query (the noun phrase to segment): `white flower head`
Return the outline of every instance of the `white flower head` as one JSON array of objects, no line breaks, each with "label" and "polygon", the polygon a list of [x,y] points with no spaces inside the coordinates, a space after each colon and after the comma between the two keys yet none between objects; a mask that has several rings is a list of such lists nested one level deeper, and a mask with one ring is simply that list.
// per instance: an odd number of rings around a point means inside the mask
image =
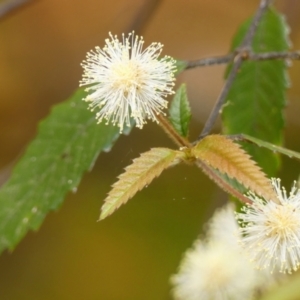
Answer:
[{"label": "white flower head", "polygon": [[277,203],[274,201],[266,201],[257,197],[256,195],[250,194],[247,196],[254,202],[243,209],[244,213],[236,214],[243,227],[242,232],[243,236],[242,243],[245,249],[249,254],[250,258],[255,262],[257,267],[261,269],[268,269],[272,272],[277,271],[284,273],[290,273],[297,270],[300,265],[300,192],[294,184],[289,195],[287,195],[286,190],[280,187],[280,179],[272,179],[272,184],[277,195]]},{"label": "white flower head", "polygon": [[233,207],[229,205],[217,212],[208,226],[208,232],[207,241],[197,240],[192,248],[186,253],[180,266],[178,274],[172,276],[171,281],[174,287],[173,292],[175,299],[182,300],[247,300],[251,298],[256,288],[260,283],[260,277],[256,275],[256,271],[245,257],[238,246],[238,237],[233,238],[235,234],[239,234],[238,225],[235,219]]},{"label": "white flower head", "polygon": [[118,126],[122,132],[124,126],[130,125],[130,116],[134,119],[137,127],[142,128],[148,118],[157,122],[157,117],[167,105],[165,98],[168,94],[173,94],[174,79],[174,73],[176,70],[175,60],[167,56],[158,59],[164,45],[157,43],[152,43],[148,48],[142,49],[144,42],[143,38],[136,35],[132,32],[127,37],[123,36],[121,41],[110,33],[110,39],[106,39],[104,48],[97,47],[93,50],[87,53],[87,58],[82,64],[84,71],[80,86],[93,84],[86,88],[86,91],[91,92],[84,100],[90,103],[90,109],[99,108],[96,117],[100,123],[103,119]]}]

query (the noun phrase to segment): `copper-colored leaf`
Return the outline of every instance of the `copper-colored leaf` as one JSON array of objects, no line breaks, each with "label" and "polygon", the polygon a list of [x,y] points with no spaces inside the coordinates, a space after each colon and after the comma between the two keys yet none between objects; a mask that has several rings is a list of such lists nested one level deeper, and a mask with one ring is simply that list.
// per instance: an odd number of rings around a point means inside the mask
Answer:
[{"label": "copper-colored leaf", "polygon": [[138,158],[134,159],[132,164],[125,168],[125,172],[119,176],[119,180],[114,184],[112,189],[109,193],[101,210],[100,220],[104,219],[112,213],[123,204],[124,204],[138,192],[150,183],[156,177],[160,175],[163,170],[178,163],[185,153],[165,148],[154,148],[149,151],[144,153]]},{"label": "copper-colored leaf", "polygon": [[262,171],[251,158],[239,145],[220,135],[210,135],[201,140],[191,151],[192,151],[193,156],[202,161],[206,164],[218,170],[222,173],[226,173],[230,177],[235,179],[253,192],[267,199],[276,201],[276,196],[272,188],[270,181]]}]

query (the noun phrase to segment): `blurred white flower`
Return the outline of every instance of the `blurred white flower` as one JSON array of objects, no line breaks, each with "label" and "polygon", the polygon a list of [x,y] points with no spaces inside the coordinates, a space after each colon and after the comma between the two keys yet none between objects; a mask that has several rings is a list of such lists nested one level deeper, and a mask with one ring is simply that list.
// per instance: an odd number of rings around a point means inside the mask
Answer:
[{"label": "blurred white flower", "polygon": [[244,256],[239,245],[239,228],[235,219],[233,207],[230,204],[216,213],[208,225],[207,241],[197,240],[192,248],[186,253],[180,266],[178,274],[172,276],[171,281],[173,285],[173,292],[175,299],[182,300],[241,300],[250,299],[258,286],[261,284],[261,277],[257,276],[257,272],[250,263]]},{"label": "blurred white flower", "polygon": [[228,203],[227,205],[215,211],[213,216],[206,226],[207,236],[211,239],[217,240],[219,242],[228,244],[232,247],[240,247],[240,228],[236,220],[235,215],[234,206],[232,203]]},{"label": "blurred white flower", "polygon": [[172,58],[166,56],[160,59],[158,59],[164,45],[157,43],[153,43],[143,51],[142,49],[144,42],[143,38],[131,33],[126,38],[123,34],[122,42],[115,36],[110,35],[110,39],[105,40],[106,46],[102,49],[98,47],[87,53],[87,58],[82,64],[84,71],[83,78],[80,83],[80,86],[87,85],[86,91],[91,92],[84,100],[90,103],[90,109],[99,108],[96,117],[100,123],[103,119],[117,125],[122,132],[123,127],[130,124],[130,116],[134,119],[137,127],[142,128],[148,118],[157,122],[157,115],[161,113],[163,109],[167,107],[167,102],[164,98],[169,94],[173,94],[174,78],[174,73],[176,69],[175,62]]},{"label": "blurred white flower", "polygon": [[243,208],[244,213],[237,214],[237,218],[243,224],[242,232],[243,236],[242,243],[245,249],[258,268],[272,271],[278,271],[284,273],[290,273],[297,270],[300,264],[300,193],[295,184],[288,196],[285,189],[280,187],[280,179],[272,179],[272,183],[277,195],[277,203],[273,201],[266,201],[252,194],[247,195],[254,203]]}]

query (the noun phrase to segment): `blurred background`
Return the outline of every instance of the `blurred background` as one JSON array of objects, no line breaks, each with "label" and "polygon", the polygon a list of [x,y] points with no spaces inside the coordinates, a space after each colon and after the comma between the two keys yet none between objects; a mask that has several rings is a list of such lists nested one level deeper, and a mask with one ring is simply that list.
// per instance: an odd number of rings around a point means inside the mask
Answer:
[{"label": "blurred background", "polygon": [[[58,211],[50,213],[38,232],[30,232],[13,252],[4,252],[0,258],[0,298],[12,300],[19,299],[73,299],[136,300],[171,299],[169,279],[176,271],[183,253],[202,232],[203,225],[211,216],[215,208],[225,202],[227,197],[195,167],[181,166],[166,171],[146,189],[139,193],[112,216],[97,224],[100,207],[110,188],[125,166],[141,153],[157,146],[175,148],[157,125],[150,122],[143,130],[134,129],[130,135],[121,137],[110,153],[103,153],[99,158],[92,172],[85,174],[76,194],[68,194],[65,202]],[[195,59],[228,53],[231,39],[238,26],[256,10],[259,0],[229,0],[225,1],[193,0],[32,0],[26,5],[0,19],[0,184],[5,181],[13,164],[36,133],[39,121],[48,115],[52,106],[68,98],[77,88],[82,72],[80,65],[87,52],[97,45],[102,47],[109,31],[117,35],[134,29],[143,36],[147,45],[155,41],[164,43],[164,53],[179,59]],[[225,65],[185,71],[178,79],[177,85],[186,81],[193,114],[190,136],[193,141],[198,135],[222,86]],[[292,85],[288,92],[287,122],[285,143],[287,147],[300,152],[299,130],[300,94],[300,62],[294,62],[289,71]],[[285,14],[290,25],[293,49],[300,49],[300,2],[296,0],[278,0],[275,5]],[[288,190],[299,174],[299,164],[284,158],[281,176]],[[218,123],[215,128],[215,133],[221,131]]]}]

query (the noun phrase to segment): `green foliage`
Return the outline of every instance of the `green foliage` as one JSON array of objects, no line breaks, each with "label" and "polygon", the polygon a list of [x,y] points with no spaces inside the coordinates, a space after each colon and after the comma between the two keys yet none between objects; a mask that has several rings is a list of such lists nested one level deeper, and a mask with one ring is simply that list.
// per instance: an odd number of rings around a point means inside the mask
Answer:
[{"label": "green foliage", "polygon": [[[288,83],[286,71],[286,65],[284,61],[268,60],[270,61],[248,61],[244,62],[229,92],[222,114],[224,134],[235,134],[242,133],[250,135],[277,145],[281,145],[283,140],[282,133],[284,123],[283,110],[285,106],[285,94]],[[259,25],[253,41],[253,52],[258,53],[273,51],[284,51],[288,49],[289,45],[287,33],[287,27],[282,16],[273,10],[269,10],[265,15]],[[279,167],[280,160],[277,155],[254,145],[246,145],[246,149],[264,170],[270,176],[274,176]],[[232,49],[238,47],[243,39],[251,20],[249,20],[241,26],[233,41]]]},{"label": "green foliage", "polygon": [[187,96],[186,88],[186,84],[182,84],[177,91],[171,103],[169,110],[169,117],[170,121],[175,129],[181,136],[186,137],[188,136],[189,126],[190,121],[191,117],[191,111]]},{"label": "green foliage", "polygon": [[164,148],[154,148],[149,151],[144,153],[139,157],[133,160],[133,163],[126,168],[124,173],[119,176],[119,180],[113,185],[113,188],[106,199],[101,211],[100,220],[105,218],[111,214],[123,204],[124,204],[138,192],[152,182],[154,178],[158,177],[162,171],[169,167],[179,163],[180,159],[184,157],[184,153],[170,149]]},{"label": "green foliage", "polygon": [[61,204],[67,192],[76,190],[84,171],[89,170],[93,165],[97,157],[101,151],[108,151],[119,136],[119,129],[111,125],[96,124],[95,115],[87,109],[87,104],[82,99],[86,93],[80,88],[69,100],[54,107],[50,116],[40,123],[38,135],[29,145],[25,153],[15,167],[11,177],[0,191],[0,250],[7,248],[12,249],[30,229],[36,230],[41,224],[47,213],[51,210],[57,209]]},{"label": "green foliage", "polygon": [[243,139],[244,140],[249,141],[260,147],[263,147],[275,153],[277,152],[287,156],[291,158],[299,159],[300,161],[300,153],[287,149],[283,147],[277,146],[272,144],[247,135],[242,134],[241,136]]}]

